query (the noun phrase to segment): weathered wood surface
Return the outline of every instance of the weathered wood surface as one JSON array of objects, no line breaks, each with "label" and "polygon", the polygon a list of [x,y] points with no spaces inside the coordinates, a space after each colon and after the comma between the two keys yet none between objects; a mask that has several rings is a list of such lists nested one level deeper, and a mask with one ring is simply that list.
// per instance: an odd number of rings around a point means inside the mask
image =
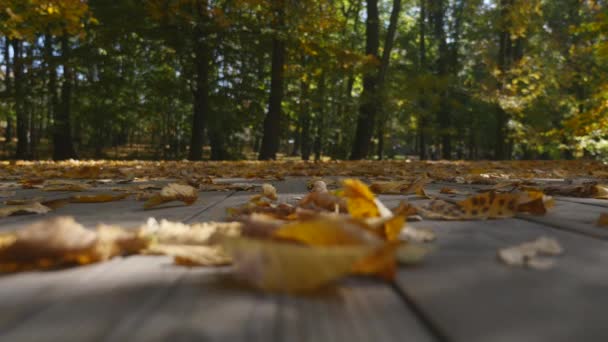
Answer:
[{"label": "weathered wood surface", "polygon": [[[608,305],[608,272],[604,271],[608,260],[607,231],[593,225],[599,213],[605,211],[603,202],[566,199],[558,199],[557,204],[547,215],[500,220],[453,222],[425,221],[413,223],[416,227],[431,227],[438,235],[435,251],[422,265],[400,269],[396,284],[386,284],[375,280],[355,278],[344,280],[332,289],[315,297],[298,297],[261,293],[240,287],[226,280],[227,268],[185,268],[174,266],[167,257],[139,256],[115,259],[105,263],[53,272],[32,272],[0,277],[0,341],[124,341],[179,340],[262,341],[546,341],[607,341],[608,335],[602,313]],[[101,222],[136,226],[151,217],[191,222],[223,219],[227,208],[244,203],[253,194],[248,192],[205,192],[192,207],[168,205],[164,208],[147,211],[141,210],[141,202],[130,200],[100,204],[71,204],[47,215],[73,215],[89,227]],[[546,272],[507,267],[497,261],[496,252],[500,248],[537,238],[542,235],[555,237],[565,247],[565,254],[557,259],[556,267]],[[288,201],[306,192],[304,179],[276,183],[282,200]],[[0,229],[13,229],[42,218],[42,216],[23,216],[0,220]],[[403,199],[417,200],[415,196],[380,196],[390,208]]]}]

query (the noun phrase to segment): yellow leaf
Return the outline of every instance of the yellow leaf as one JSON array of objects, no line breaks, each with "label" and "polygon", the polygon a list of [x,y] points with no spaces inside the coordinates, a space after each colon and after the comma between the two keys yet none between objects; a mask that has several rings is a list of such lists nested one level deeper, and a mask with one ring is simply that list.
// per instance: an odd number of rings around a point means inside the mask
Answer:
[{"label": "yellow leaf", "polygon": [[331,283],[350,273],[356,263],[371,254],[376,249],[371,246],[360,245],[356,246],[336,246],[330,247],[308,246],[272,241],[241,238],[225,239],[224,246],[233,259],[235,276],[263,290],[285,292],[297,292],[314,290]]},{"label": "yellow leaf", "polygon": [[353,267],[353,274],[374,275],[391,282],[394,279],[396,271],[396,260],[395,253],[401,243],[399,242],[394,242],[392,243],[388,243],[381,247],[376,249],[369,255],[356,263]]},{"label": "yellow leaf", "polygon": [[384,223],[384,227],[385,237],[387,241],[398,241],[400,233],[404,229],[405,225],[405,216],[400,215],[398,216],[394,216]]},{"label": "yellow leaf", "polygon": [[347,179],[343,181],[344,190],[343,195],[347,201],[347,209],[351,216],[358,218],[363,218],[376,217],[380,216],[380,212],[376,203],[374,195],[366,185],[360,181],[355,179]]},{"label": "yellow leaf", "polygon": [[273,236],[280,239],[291,240],[314,246],[333,246],[348,245],[379,244],[380,240],[363,228],[361,223],[342,218],[321,218],[323,219],[310,220],[288,224],[273,232]]}]

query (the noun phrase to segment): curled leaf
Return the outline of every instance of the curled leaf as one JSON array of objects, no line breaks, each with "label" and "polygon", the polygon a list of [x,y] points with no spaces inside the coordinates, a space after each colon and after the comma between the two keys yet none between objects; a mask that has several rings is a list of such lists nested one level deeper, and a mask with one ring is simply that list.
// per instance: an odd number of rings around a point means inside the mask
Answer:
[{"label": "curled leaf", "polygon": [[233,258],[234,268],[234,274],[239,278],[262,290],[284,292],[297,292],[314,290],[333,282],[350,273],[356,263],[372,253],[376,249],[371,246],[360,245],[354,246],[334,246],[330,247],[308,246],[278,242],[270,240],[261,240],[242,238],[225,239],[224,246]]},{"label": "curled leaf", "polygon": [[347,203],[347,208],[350,215],[356,218],[380,217],[380,211],[376,203],[376,200],[374,195],[366,185],[360,181],[355,179],[346,179],[343,183],[343,195],[346,199]]},{"label": "curled leaf", "polygon": [[29,203],[16,205],[12,205],[0,208],[0,218],[14,215],[29,214],[43,214],[47,213],[52,209],[38,202],[32,202],[34,203]]},{"label": "curled leaf", "polygon": [[153,196],[147,200],[144,204],[144,208],[149,209],[157,206],[161,204],[173,201],[181,201],[188,205],[192,204],[197,200],[198,196],[198,191],[193,187],[188,185],[184,185],[173,183],[164,187],[159,194]]},{"label": "curled leaf", "polygon": [[608,225],[608,213],[601,213],[596,223],[597,226],[603,227],[607,227]]},{"label": "curled leaf", "polygon": [[553,266],[553,261],[542,257],[543,255],[548,256],[555,256],[563,253],[563,249],[556,239],[545,237],[541,237],[536,240],[529,242],[527,242],[514,246],[498,250],[498,258],[507,265],[540,269],[546,269]]},{"label": "curled leaf", "polygon": [[381,240],[363,228],[360,223],[343,218],[320,218],[320,219],[297,222],[288,224],[279,228],[273,233],[273,237],[287,240],[291,240],[314,246],[330,246],[353,245],[378,245]]},{"label": "curled leaf", "polygon": [[76,195],[71,197],[70,202],[75,203],[100,203],[116,201],[121,200],[129,196],[128,192],[127,193],[115,195],[113,194],[105,194],[83,195]]}]

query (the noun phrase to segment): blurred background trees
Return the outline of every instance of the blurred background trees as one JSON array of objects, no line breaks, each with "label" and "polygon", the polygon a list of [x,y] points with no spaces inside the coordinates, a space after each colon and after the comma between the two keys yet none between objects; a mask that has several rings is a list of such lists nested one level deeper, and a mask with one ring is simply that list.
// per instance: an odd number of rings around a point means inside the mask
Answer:
[{"label": "blurred background trees", "polygon": [[104,158],[211,159],[268,159],[292,157],[306,159],[419,158],[423,159],[608,158],[608,2],[601,0],[293,0],[0,0],[0,157],[5,158],[32,159]]}]

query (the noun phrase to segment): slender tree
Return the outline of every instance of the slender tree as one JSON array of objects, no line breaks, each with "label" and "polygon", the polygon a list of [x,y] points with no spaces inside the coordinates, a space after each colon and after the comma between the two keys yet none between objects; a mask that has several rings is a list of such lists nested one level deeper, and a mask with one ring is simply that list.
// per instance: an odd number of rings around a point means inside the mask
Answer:
[{"label": "slender tree", "polygon": [[[376,67],[372,67],[371,70],[365,73],[363,79],[363,90],[360,104],[355,136],[350,157],[351,160],[357,160],[366,158],[370,149],[371,139],[373,133],[377,110],[377,92],[378,76]],[[366,47],[365,51],[371,66],[376,66],[379,60],[378,56],[379,42],[379,23],[378,0],[367,0],[366,39]]]},{"label": "slender tree", "polygon": [[286,57],[286,44],[285,39],[278,34],[285,25],[285,4],[284,0],[272,0],[273,12],[273,25],[276,31],[272,41],[272,52],[271,79],[268,112],[264,120],[263,127],[263,134],[261,147],[259,155],[259,160],[265,160],[276,159],[276,154],[278,151],[280,138],[281,108],[283,98],[284,68]]}]

